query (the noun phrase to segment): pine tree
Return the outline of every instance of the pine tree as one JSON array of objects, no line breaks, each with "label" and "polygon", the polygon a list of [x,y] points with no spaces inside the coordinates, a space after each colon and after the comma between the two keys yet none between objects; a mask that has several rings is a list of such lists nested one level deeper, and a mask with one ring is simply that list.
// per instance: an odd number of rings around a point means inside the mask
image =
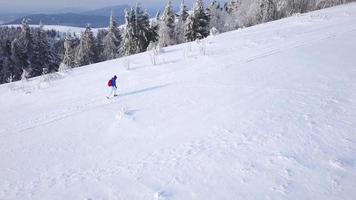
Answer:
[{"label": "pine tree", "polygon": [[334,6],[348,2],[348,0],[315,0],[314,5],[314,9],[323,9],[325,8]]},{"label": "pine tree", "polygon": [[159,10],[157,10],[155,17],[156,22],[158,22],[160,20],[161,16],[161,11]]},{"label": "pine tree", "polygon": [[228,11],[226,12],[230,14],[238,11],[241,5],[241,0],[232,0],[226,4],[225,5],[225,10]]},{"label": "pine tree", "polygon": [[192,13],[188,17],[185,29],[185,39],[188,41],[193,41],[197,39],[201,39],[207,37],[209,34],[209,29],[208,31],[209,25],[209,19],[205,11],[204,7],[203,0],[197,0],[194,6]]},{"label": "pine tree", "polygon": [[100,62],[100,54],[101,52],[99,51],[100,49],[98,45],[98,41],[96,37],[94,35],[93,30],[92,32],[90,25],[89,28],[86,28],[86,34],[88,37],[88,44],[90,51],[90,60],[91,64],[94,63]]},{"label": "pine tree", "polygon": [[35,42],[34,49],[34,53],[32,61],[32,67],[31,76],[39,76],[43,74],[43,70],[47,71],[48,72],[52,72],[56,70],[56,64],[54,63],[53,52],[52,54],[51,49],[47,36],[47,34],[43,28],[43,24],[41,23],[39,28],[36,32]]},{"label": "pine tree", "polygon": [[150,27],[150,34],[149,39],[150,43],[154,43],[158,42],[159,38],[159,37],[158,33],[159,27],[157,23],[158,22],[152,21],[151,20]]},{"label": "pine tree", "polygon": [[259,22],[263,23],[274,20],[275,18],[276,12],[276,8],[273,1],[271,0],[259,0],[259,6],[260,10],[259,17]]},{"label": "pine tree", "polygon": [[25,70],[29,72],[32,70],[31,67],[31,62],[33,55],[33,37],[31,31],[31,30],[28,24],[29,20],[25,18],[25,19],[22,20],[22,25],[21,32],[18,39],[16,40],[14,44],[14,48],[15,54],[12,54],[17,57],[15,63],[20,64],[17,66],[22,69],[21,71]]},{"label": "pine tree", "polygon": [[307,11],[308,9],[309,0],[288,0],[288,8],[287,12],[289,16],[290,15],[294,13],[303,13]]},{"label": "pine tree", "polygon": [[18,39],[14,39],[11,44],[11,60],[14,67],[13,70],[14,73],[13,74],[15,80],[20,80],[21,78],[21,74],[23,70],[23,69],[28,68],[29,64],[28,58],[26,55],[25,51],[23,50],[21,45]]},{"label": "pine tree", "polygon": [[93,33],[89,25],[88,24],[85,31],[82,35],[78,49],[76,53],[75,62],[77,67],[85,65],[90,65],[88,64],[96,63],[98,59],[98,57],[96,49],[96,41],[94,37]]},{"label": "pine tree", "polygon": [[125,24],[122,39],[123,37],[123,40],[121,50],[122,55],[126,56],[129,55],[133,54],[137,52],[137,48],[135,40],[134,32],[133,28],[134,28],[132,20],[132,18],[135,19],[132,16],[132,12],[129,12],[126,8],[125,11]]},{"label": "pine tree", "polygon": [[104,60],[109,60],[117,58],[119,54],[118,40],[113,32],[109,31],[105,38],[104,39],[103,44],[104,48],[102,54],[103,61]]},{"label": "pine tree", "polygon": [[160,21],[159,26],[159,45],[160,47],[164,47],[175,44],[176,42],[174,31],[175,31],[175,15],[172,9],[171,1],[168,1],[163,14]]},{"label": "pine tree", "polygon": [[73,68],[76,66],[75,61],[75,49],[74,38],[70,35],[72,34],[68,33],[65,38],[64,45],[64,55],[62,63],[60,65],[59,70],[60,72],[64,72],[68,70],[69,69]]},{"label": "pine tree", "polygon": [[136,53],[145,52],[150,42],[151,29],[150,28],[150,22],[148,13],[142,9],[140,3],[136,3],[136,5],[134,9],[134,35],[136,39],[135,40],[138,48],[136,49]]},{"label": "pine tree", "polygon": [[8,82],[9,78],[14,74],[14,66],[11,59],[11,43],[9,40],[5,40],[3,46],[1,44],[1,48],[0,61],[1,66],[0,69],[0,83],[3,83]]},{"label": "pine tree", "polygon": [[[110,19],[110,23],[109,27],[108,32],[103,41],[103,47],[102,58],[105,60],[109,60],[117,58],[119,56],[119,52],[120,40],[121,38],[119,29],[118,29],[116,21],[115,21],[113,13],[112,12]],[[120,37],[120,39],[116,38],[119,37]]]},{"label": "pine tree", "polygon": [[276,10],[276,19],[278,19],[286,17],[288,14],[287,12],[288,0],[275,0]]},{"label": "pine tree", "polygon": [[207,14],[208,14],[210,20],[209,23],[209,30],[213,29],[211,28],[215,28],[220,32],[222,32],[224,27],[224,23],[223,10],[220,6],[220,3],[215,0],[211,2],[211,4],[207,10]]},{"label": "pine tree", "polygon": [[117,22],[115,18],[114,12],[112,10],[111,14],[110,19],[109,31],[112,31],[115,35],[118,41],[119,44],[121,41],[121,34],[118,23]]},{"label": "pine tree", "polygon": [[224,32],[238,29],[240,25],[239,22],[241,13],[243,16],[242,4],[242,0],[231,0],[231,1],[227,3],[224,5],[224,9],[222,11],[222,17],[224,22],[222,28],[223,29],[222,31]]},{"label": "pine tree", "polygon": [[125,26],[123,34],[123,44],[121,49],[123,55],[129,55],[146,51],[149,44],[149,42],[155,38],[151,38],[153,34],[150,24],[148,13],[143,11],[139,3],[137,3],[135,7],[131,8],[131,10],[129,13],[126,9],[125,14]]},{"label": "pine tree", "polygon": [[150,31],[149,40],[150,42],[147,48],[147,50],[151,50],[157,47],[159,39],[158,31],[159,31],[160,16],[160,12],[159,9],[156,13],[156,16],[154,20],[151,20],[150,25]]},{"label": "pine tree", "polygon": [[184,30],[185,24],[188,17],[189,16],[186,5],[185,6],[184,0],[181,1],[180,9],[177,15],[177,23],[175,28],[176,38],[178,44],[183,43],[185,41],[184,34],[185,33]]}]

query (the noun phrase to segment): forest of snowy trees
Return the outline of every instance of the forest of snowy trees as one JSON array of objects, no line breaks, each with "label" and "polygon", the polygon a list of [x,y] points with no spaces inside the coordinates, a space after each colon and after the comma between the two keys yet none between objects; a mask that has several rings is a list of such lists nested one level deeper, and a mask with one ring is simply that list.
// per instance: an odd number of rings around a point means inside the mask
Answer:
[{"label": "forest of snowy trees", "polygon": [[125,24],[119,27],[113,14],[111,15],[109,28],[100,30],[95,36],[89,25],[80,37],[69,33],[60,36],[56,31],[45,31],[42,25],[38,28],[29,28],[28,19],[24,19],[20,28],[0,26],[0,84],[19,80],[59,71],[66,71],[73,68],[146,51],[205,38],[210,34],[217,34],[279,19],[298,13],[302,13],[349,2],[355,0],[258,0],[254,1],[248,0],[232,0],[222,6],[218,1],[213,0],[210,5],[204,5],[204,0],[197,0],[190,12],[182,0],[178,13],[174,11],[170,0],[162,13],[158,11],[155,17],[151,18],[139,3],[125,11]]}]

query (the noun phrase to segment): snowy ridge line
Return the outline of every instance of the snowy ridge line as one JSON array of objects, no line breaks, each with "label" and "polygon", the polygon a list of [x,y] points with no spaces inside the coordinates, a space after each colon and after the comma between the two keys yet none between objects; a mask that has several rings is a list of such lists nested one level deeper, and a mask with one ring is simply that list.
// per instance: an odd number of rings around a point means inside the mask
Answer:
[{"label": "snowy ridge line", "polygon": [[[257,55],[252,56],[248,58],[240,59],[237,61],[240,62],[248,63],[260,58],[264,58],[270,56],[275,55],[281,52],[292,49],[305,46],[309,46],[315,43],[325,40],[352,32],[355,32],[356,30],[353,25],[349,24],[351,23],[349,22],[346,23],[337,24],[343,29],[347,29],[344,31],[340,32],[335,32],[329,33],[323,37],[319,37],[319,35],[315,35],[315,33],[317,33],[321,31],[322,30],[328,30],[334,27],[335,26],[331,26],[321,27],[304,32],[301,34],[297,34],[296,37],[300,39],[298,40],[292,40],[291,42],[287,42],[286,45],[281,46],[278,48],[271,48],[269,47],[270,45],[260,48],[266,51],[264,53],[263,51]],[[227,67],[236,66],[236,64],[232,64],[225,66]],[[260,45],[257,43],[255,48],[255,46],[251,48],[247,48],[250,49],[256,48]],[[224,50],[222,53],[220,52],[216,54],[222,54],[220,55],[224,56]],[[207,53],[208,55],[212,55],[209,50]],[[306,40],[306,35],[308,39],[310,36],[310,40]],[[239,33],[237,35],[241,36]]]},{"label": "snowy ridge line", "polygon": [[[334,37],[338,37],[345,34],[353,32],[355,32],[356,30],[353,26],[350,26],[351,29],[341,32],[336,33],[332,33],[323,37],[321,37],[317,39],[312,40],[312,42],[308,41],[304,42],[302,42],[306,40],[295,41],[289,46],[284,47],[277,49],[273,49],[260,54],[261,55],[257,55],[244,60],[246,63],[252,62],[258,59],[263,58],[277,54],[283,51],[284,51],[300,47],[312,45],[312,44],[320,42]],[[328,28],[330,27],[325,27],[320,29],[319,30],[329,29]],[[308,33],[316,33],[312,31],[311,31]]]}]

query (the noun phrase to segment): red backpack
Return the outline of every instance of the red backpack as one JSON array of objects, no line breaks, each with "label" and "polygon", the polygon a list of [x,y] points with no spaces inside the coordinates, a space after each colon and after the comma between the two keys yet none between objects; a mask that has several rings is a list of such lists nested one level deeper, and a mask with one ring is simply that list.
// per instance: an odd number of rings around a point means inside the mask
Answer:
[{"label": "red backpack", "polygon": [[112,85],[112,80],[111,78],[108,82],[108,86],[111,87]]}]

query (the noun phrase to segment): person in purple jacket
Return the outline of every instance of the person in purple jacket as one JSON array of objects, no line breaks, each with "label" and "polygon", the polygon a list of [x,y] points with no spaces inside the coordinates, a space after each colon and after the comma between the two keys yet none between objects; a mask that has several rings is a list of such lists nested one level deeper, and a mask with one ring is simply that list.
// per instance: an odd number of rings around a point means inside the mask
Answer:
[{"label": "person in purple jacket", "polygon": [[109,80],[108,85],[110,88],[111,86],[111,91],[108,97],[106,98],[110,98],[118,96],[116,92],[117,92],[117,87],[116,82],[117,78],[116,74],[114,77]]}]

